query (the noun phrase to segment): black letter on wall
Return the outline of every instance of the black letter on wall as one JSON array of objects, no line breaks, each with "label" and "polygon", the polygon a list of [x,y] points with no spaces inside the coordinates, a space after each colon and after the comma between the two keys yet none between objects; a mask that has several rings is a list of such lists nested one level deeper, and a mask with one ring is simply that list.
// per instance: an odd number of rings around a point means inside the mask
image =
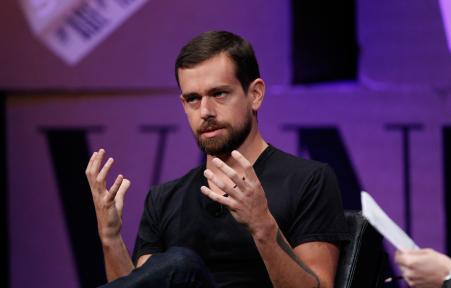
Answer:
[{"label": "black letter on wall", "polygon": [[387,124],[386,127],[387,130],[400,130],[402,135],[403,159],[403,167],[404,173],[403,177],[404,187],[404,212],[405,226],[405,230],[408,235],[411,235],[411,192],[410,169],[410,145],[409,132],[412,130],[421,130],[423,125],[414,123],[416,124]]},{"label": "black letter on wall", "polygon": [[283,130],[294,130],[298,136],[298,155],[301,156],[307,152],[309,158],[315,160],[327,163],[333,168],[337,176],[343,199],[343,205],[345,209],[354,210],[361,210],[360,197],[361,187],[346,148],[342,140],[340,133],[336,127],[309,127],[294,125],[284,125]]},{"label": "black letter on wall", "polygon": [[448,127],[443,127],[443,149],[444,161],[443,165],[444,173],[443,177],[444,179],[444,205],[445,217],[447,249],[447,255],[451,255],[451,194],[451,126],[446,126]]},{"label": "black letter on wall", "polygon": [[7,188],[7,174],[6,169],[7,165],[6,152],[7,143],[6,132],[6,95],[0,93],[0,140],[1,138],[0,147],[0,192],[1,228],[0,232],[2,236],[0,241],[1,249],[1,261],[2,267],[0,275],[0,287],[9,287],[9,275],[10,271],[9,258],[10,257],[9,250],[9,228],[8,213],[9,215]]},{"label": "black letter on wall", "polygon": [[355,24],[355,0],[335,1],[324,1],[292,0],[292,66],[292,83],[296,84],[343,80],[355,80],[357,75],[358,51]]},{"label": "black letter on wall", "polygon": [[98,235],[95,211],[89,186],[85,176],[85,171],[90,155],[86,137],[87,133],[93,130],[98,131],[102,129],[98,127],[90,128],[69,129],[65,128],[43,128],[42,130],[48,141],[51,157],[64,210],[66,223],[69,233],[73,254],[75,258],[77,271],[80,282],[80,287],[87,288],[96,287],[106,282],[106,278],[101,245]]},{"label": "black letter on wall", "polygon": [[142,125],[140,129],[142,133],[158,133],[158,140],[157,147],[156,156],[153,169],[153,173],[151,179],[151,185],[154,185],[160,183],[161,177],[161,171],[163,167],[163,158],[165,153],[167,141],[168,134],[171,132],[175,132],[178,128],[174,125]]}]

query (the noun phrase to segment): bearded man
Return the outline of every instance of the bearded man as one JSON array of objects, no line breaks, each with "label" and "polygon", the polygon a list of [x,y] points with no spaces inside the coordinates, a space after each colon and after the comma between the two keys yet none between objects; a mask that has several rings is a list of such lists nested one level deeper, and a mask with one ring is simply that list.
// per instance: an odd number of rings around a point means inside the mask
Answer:
[{"label": "bearded man", "polygon": [[179,179],[153,187],[147,196],[133,255],[129,255],[121,237],[121,218],[124,195],[131,183],[120,174],[110,189],[106,188],[106,177],[113,161],[110,157],[101,168],[105,152],[102,148],[93,154],[86,170],[95,205],[109,283],[106,287],[333,287],[339,252],[340,242],[348,240],[340,194],[334,174],[326,164],[298,158],[281,151],[264,140],[258,128],[257,115],[265,94],[265,83],[260,77],[258,64],[251,45],[241,37],[226,31],[214,31],[200,34],[183,47],[176,61],[175,74],[181,93],[180,99],[198,145],[206,154],[206,163],[193,169]]}]

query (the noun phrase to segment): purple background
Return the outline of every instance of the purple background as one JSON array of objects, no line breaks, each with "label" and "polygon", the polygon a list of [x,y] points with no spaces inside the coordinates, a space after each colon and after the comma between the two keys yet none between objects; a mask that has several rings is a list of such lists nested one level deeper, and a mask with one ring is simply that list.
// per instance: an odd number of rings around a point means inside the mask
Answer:
[{"label": "purple background", "polygon": [[[444,30],[437,1],[411,0],[356,1],[358,40],[361,54],[359,80],[355,83],[313,85],[307,86],[290,86],[290,0],[256,1],[162,1],[152,0],[75,67],[68,67],[32,36],[16,0],[5,0],[0,11],[0,89],[11,91],[7,101],[8,188],[9,206],[11,287],[30,287],[38,283],[43,287],[79,287],[46,139],[38,127],[48,126],[69,127],[100,125],[106,127],[105,132],[88,134],[91,151],[103,146],[116,160],[115,173],[123,173],[132,180],[132,187],[126,198],[123,235],[128,247],[132,248],[144,197],[149,187],[157,140],[154,134],[139,134],[139,126],[145,124],[175,124],[180,128],[169,135],[162,173],[163,181],[182,175],[199,161],[199,155],[178,99],[178,93],[173,74],[173,63],[180,47],[193,36],[205,30],[224,29],[238,33],[253,43],[268,90],[259,118],[264,137],[272,144],[292,153],[297,152],[297,139],[294,133],[281,130],[283,124],[299,124],[307,126],[333,125],[339,128],[358,177],[363,186],[400,225],[404,225],[402,190],[402,150],[400,133],[386,131],[385,124],[394,122],[423,124],[424,130],[411,133],[412,236],[421,247],[432,247],[444,252],[444,239],[442,127],[451,124],[451,55],[447,48]],[[66,89],[82,92],[73,94],[63,92],[46,96],[46,91]],[[22,276],[25,268],[28,272],[27,277]]]}]

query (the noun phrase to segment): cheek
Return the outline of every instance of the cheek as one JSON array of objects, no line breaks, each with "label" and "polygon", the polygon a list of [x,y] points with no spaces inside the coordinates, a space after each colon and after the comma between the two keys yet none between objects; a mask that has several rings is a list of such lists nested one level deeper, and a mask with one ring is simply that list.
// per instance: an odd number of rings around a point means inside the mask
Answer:
[{"label": "cheek", "polygon": [[189,117],[188,121],[191,128],[194,133],[197,129],[199,125],[197,123],[194,119],[190,118]]},{"label": "cheek", "polygon": [[230,112],[230,116],[231,120],[235,123],[240,123],[244,121],[248,116],[251,113],[252,109],[249,103],[245,102],[246,103],[242,103],[237,107],[235,107],[235,110]]}]

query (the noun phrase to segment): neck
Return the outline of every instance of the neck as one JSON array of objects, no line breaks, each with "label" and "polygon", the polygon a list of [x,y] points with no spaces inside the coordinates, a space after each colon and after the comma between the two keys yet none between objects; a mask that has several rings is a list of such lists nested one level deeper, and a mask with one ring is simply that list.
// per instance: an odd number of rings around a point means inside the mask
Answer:
[{"label": "neck", "polygon": [[[252,129],[248,136],[241,146],[237,150],[253,165],[263,151],[265,150],[268,145],[261,136],[260,132],[256,129]],[[244,171],[241,165],[237,164],[239,163],[233,159],[231,155],[223,155],[225,156],[218,157],[223,161],[230,167],[236,171],[240,176],[244,175]],[[222,172],[218,171],[219,169],[211,162],[216,156],[207,155],[206,167],[214,173],[224,181],[227,182],[231,181]],[[209,188],[218,193],[224,193],[219,188],[209,181],[208,180]]]},{"label": "neck", "polygon": [[[260,155],[268,146],[268,145],[263,138],[260,133],[256,128],[253,132],[252,130],[249,135],[243,143],[237,150],[253,165]],[[226,164],[240,173],[242,170],[241,166],[237,164],[233,158],[230,154],[228,155],[222,155],[217,157],[226,163]],[[216,156],[207,155],[207,168],[213,170],[217,170],[211,162]]]}]

